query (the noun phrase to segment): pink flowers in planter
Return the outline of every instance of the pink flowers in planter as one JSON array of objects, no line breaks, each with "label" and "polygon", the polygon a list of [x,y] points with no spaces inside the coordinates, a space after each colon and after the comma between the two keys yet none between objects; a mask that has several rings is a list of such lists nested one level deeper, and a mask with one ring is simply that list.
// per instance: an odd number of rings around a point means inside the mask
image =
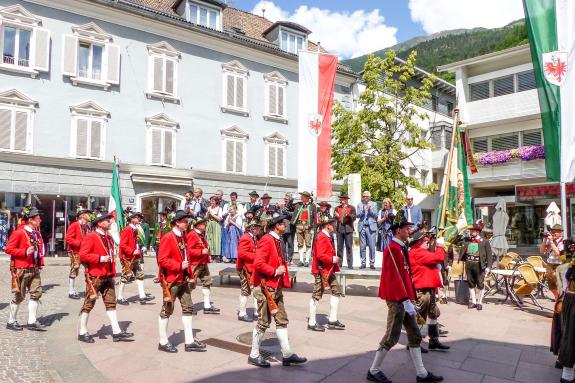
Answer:
[{"label": "pink flowers in planter", "polygon": [[525,146],[517,149],[487,152],[475,154],[477,162],[484,166],[502,164],[510,161],[513,159],[519,159],[523,161],[527,161],[545,158],[544,146],[540,145],[535,146]]}]

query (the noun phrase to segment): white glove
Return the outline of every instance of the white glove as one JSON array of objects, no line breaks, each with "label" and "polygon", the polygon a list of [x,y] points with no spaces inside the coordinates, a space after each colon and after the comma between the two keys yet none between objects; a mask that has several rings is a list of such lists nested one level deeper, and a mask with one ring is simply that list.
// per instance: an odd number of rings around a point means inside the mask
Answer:
[{"label": "white glove", "polygon": [[490,273],[491,269],[492,268],[486,268],[485,271],[486,273]]},{"label": "white glove", "polygon": [[439,237],[438,239],[437,237],[436,244],[439,246],[443,246],[445,242],[445,241],[444,237]]},{"label": "white glove", "polygon": [[404,301],[403,302],[403,306],[407,314],[411,315],[409,316],[414,316],[416,313],[416,308],[412,301],[410,300],[406,300]]}]

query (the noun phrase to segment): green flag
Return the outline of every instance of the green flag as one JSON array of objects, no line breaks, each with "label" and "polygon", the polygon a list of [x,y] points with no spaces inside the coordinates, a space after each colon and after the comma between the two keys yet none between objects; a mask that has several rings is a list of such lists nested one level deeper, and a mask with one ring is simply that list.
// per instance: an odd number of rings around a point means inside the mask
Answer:
[{"label": "green flag", "polygon": [[117,244],[119,244],[120,237],[119,236],[120,231],[125,227],[125,221],[124,221],[122,204],[118,171],[118,165],[115,157],[114,159],[111,192],[109,200],[108,208],[108,212],[114,216],[110,229],[110,233]]}]

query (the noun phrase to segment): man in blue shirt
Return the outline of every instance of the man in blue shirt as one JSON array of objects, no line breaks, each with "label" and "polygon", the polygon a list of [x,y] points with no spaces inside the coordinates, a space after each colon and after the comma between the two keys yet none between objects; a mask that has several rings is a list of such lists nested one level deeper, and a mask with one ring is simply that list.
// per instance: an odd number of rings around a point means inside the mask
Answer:
[{"label": "man in blue shirt", "polygon": [[360,243],[360,247],[361,269],[366,268],[366,246],[369,246],[370,266],[371,269],[375,269],[375,247],[377,228],[377,207],[375,203],[371,201],[371,193],[368,191],[364,191],[362,195],[362,202],[358,205],[356,210],[358,221],[358,227]]},{"label": "man in blue shirt", "polygon": [[413,204],[413,196],[409,195],[406,197],[407,205],[403,208],[404,212],[404,216],[407,217],[408,221],[413,223],[415,228],[418,225],[423,223],[423,216],[421,208],[417,205]]}]

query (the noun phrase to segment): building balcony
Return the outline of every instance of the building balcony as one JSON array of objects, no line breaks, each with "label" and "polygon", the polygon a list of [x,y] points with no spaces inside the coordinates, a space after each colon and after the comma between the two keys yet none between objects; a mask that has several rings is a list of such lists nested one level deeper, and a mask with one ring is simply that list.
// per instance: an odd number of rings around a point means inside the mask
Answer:
[{"label": "building balcony", "polygon": [[537,89],[531,89],[531,90],[469,102],[466,104],[467,119],[466,123],[473,127],[480,125],[491,125],[495,124],[499,121],[503,121],[507,122],[515,120],[520,120],[540,113]]},{"label": "building balcony", "polygon": [[524,161],[516,159],[503,164],[484,166],[478,165],[478,172],[474,174],[469,173],[469,180],[470,184],[479,184],[484,182],[505,181],[546,177],[545,164],[545,160],[540,160]]}]

